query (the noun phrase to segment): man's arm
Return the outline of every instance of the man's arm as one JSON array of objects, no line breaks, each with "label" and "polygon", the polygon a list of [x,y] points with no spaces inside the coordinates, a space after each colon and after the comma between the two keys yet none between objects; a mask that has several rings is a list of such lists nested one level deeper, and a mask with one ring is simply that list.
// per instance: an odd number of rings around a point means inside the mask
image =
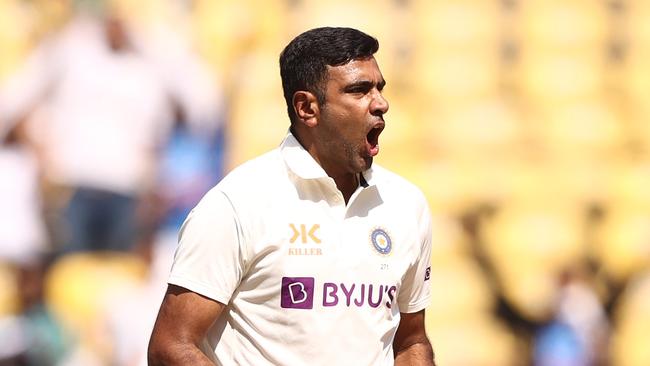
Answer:
[{"label": "man's arm", "polygon": [[401,319],[393,343],[393,347],[395,358],[395,365],[408,365],[435,366],[433,349],[426,335],[424,323],[424,317],[425,311],[423,310],[413,313],[401,313]]},{"label": "man's arm", "polygon": [[200,350],[199,346],[210,327],[221,314],[225,306],[218,302],[178,286],[169,285],[161,306],[150,340],[148,350],[148,364],[153,366],[160,365],[214,365],[208,357]]}]

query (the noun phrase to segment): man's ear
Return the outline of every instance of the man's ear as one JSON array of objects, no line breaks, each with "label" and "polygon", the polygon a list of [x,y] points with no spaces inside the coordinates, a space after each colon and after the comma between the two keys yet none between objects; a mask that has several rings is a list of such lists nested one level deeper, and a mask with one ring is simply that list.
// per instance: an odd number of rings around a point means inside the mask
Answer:
[{"label": "man's ear", "polygon": [[294,93],[292,102],[297,119],[298,122],[304,124],[308,127],[313,127],[317,124],[319,112],[319,106],[317,98],[313,93],[306,91],[298,91]]}]

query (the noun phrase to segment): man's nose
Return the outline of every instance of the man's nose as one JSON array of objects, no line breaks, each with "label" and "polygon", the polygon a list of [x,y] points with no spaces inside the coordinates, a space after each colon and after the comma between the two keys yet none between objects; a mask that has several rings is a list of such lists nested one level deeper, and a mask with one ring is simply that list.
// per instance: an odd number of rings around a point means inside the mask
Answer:
[{"label": "man's nose", "polygon": [[375,96],[371,105],[371,114],[376,115],[382,115],[386,113],[389,109],[389,104],[385,97],[380,93],[382,92],[377,92]]}]

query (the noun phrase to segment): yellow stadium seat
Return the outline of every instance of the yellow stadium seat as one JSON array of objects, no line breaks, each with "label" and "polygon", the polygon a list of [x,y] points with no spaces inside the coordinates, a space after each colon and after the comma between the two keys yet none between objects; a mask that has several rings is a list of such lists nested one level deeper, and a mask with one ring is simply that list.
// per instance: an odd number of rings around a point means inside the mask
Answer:
[{"label": "yellow stadium seat", "polygon": [[[29,35],[33,37],[33,41],[39,41],[49,34],[56,31],[66,24],[73,14],[74,8],[73,0],[60,0],[56,1],[46,0],[37,0],[29,2],[33,7],[30,11],[33,18],[30,23],[22,25],[32,29],[33,33]],[[24,32],[26,29],[22,29]]]},{"label": "yellow stadium seat", "polygon": [[564,180],[564,172],[552,161],[544,157],[539,157],[541,153],[529,152],[527,155],[522,154],[498,161],[487,161],[482,164],[482,169],[489,178],[489,171],[494,170],[497,179],[492,182],[479,179],[477,184],[486,184],[490,183],[501,191],[500,198],[506,204],[511,204],[515,207],[544,207],[554,202],[563,202],[570,206],[574,202]]},{"label": "yellow stadium seat", "polygon": [[[330,26],[336,27],[340,26],[347,27],[353,27],[377,37],[380,34],[389,34],[388,29],[395,30],[394,28],[388,27],[386,22],[390,21],[392,6],[391,1],[383,0],[376,1],[370,0],[359,0],[355,1],[335,0],[325,2],[316,0],[302,0],[291,8],[291,17],[294,22],[291,26],[290,32],[296,35],[308,29],[317,27]],[[359,14],[365,15],[359,18]],[[378,40],[382,41],[381,36]]]},{"label": "yellow stadium seat", "polygon": [[[240,95],[233,103],[230,118],[230,124],[227,131],[227,138],[226,165],[229,170],[242,163],[261,154],[271,150],[279,145],[289,129],[290,122],[287,115],[285,101],[279,93],[270,94],[255,94],[255,99],[249,99],[246,94]],[[255,100],[254,104],[249,101]]]},{"label": "yellow stadium seat", "polygon": [[650,156],[650,121],[647,116],[650,116],[650,100],[644,102],[644,101],[639,100],[634,108],[630,108],[628,111],[627,126],[629,139],[628,140],[632,146],[635,146],[636,151],[646,157]]},{"label": "yellow stadium seat", "polygon": [[604,223],[596,230],[594,253],[599,262],[603,265],[605,271],[614,279],[621,283],[629,278],[635,273],[650,267],[650,212],[647,208],[643,209],[628,207],[612,207],[607,213]]},{"label": "yellow stadium seat", "polygon": [[223,75],[229,75],[230,68],[236,60],[253,42],[254,25],[248,10],[244,4],[235,2],[226,8],[223,1],[214,1],[207,0],[195,2],[193,22],[199,48],[204,57]]},{"label": "yellow stadium seat", "polygon": [[540,120],[536,130],[537,134],[543,141],[545,147],[556,156],[567,157],[575,156],[598,158],[610,158],[623,151],[626,136],[622,121],[617,112],[608,102],[606,98],[592,98],[565,104],[547,109],[544,120]]},{"label": "yellow stadium seat", "polygon": [[496,301],[491,291],[491,287],[479,266],[472,260],[462,255],[455,254],[443,256],[432,256],[430,284],[433,301],[427,309],[427,323],[431,328],[438,324],[452,322],[459,322],[463,319],[474,314],[488,314],[494,306]]},{"label": "yellow stadium seat", "polygon": [[603,62],[591,55],[581,56],[573,56],[564,54],[550,55],[535,54],[528,57],[523,57],[515,72],[515,82],[521,93],[531,103],[545,106],[597,96],[602,94],[605,84],[605,71]]},{"label": "yellow stadium seat", "polygon": [[450,53],[489,48],[497,48],[501,33],[502,21],[499,1],[490,0],[477,1],[473,0],[458,0],[454,1],[436,0],[409,0],[411,13],[414,25],[414,35],[418,40],[418,47],[448,50]]},{"label": "yellow stadium seat", "polygon": [[463,320],[427,327],[427,333],[435,352],[437,364],[449,366],[490,366],[494,365],[505,366],[512,366],[519,365],[516,348],[517,344],[515,337],[503,324],[486,315],[468,316]]},{"label": "yellow stadium seat", "polygon": [[238,77],[236,81],[237,89],[234,89],[231,98],[231,106],[227,136],[226,166],[230,169],[260,154],[270,150],[278,146],[287,132],[290,124],[286,104],[283,98],[280,77],[277,68],[277,55],[273,53],[261,52],[249,54],[246,58],[242,58],[238,66],[241,72],[237,72]]},{"label": "yellow stadium seat", "polygon": [[510,155],[515,148],[522,142],[523,135],[522,124],[512,105],[500,98],[479,98],[465,101],[456,105],[446,106],[441,106],[439,113],[434,117],[430,117],[429,127],[426,131],[430,139],[437,141],[439,146],[447,153],[456,157],[465,156],[480,159],[488,159]]},{"label": "yellow stadium seat", "polygon": [[[647,50],[650,46],[650,41],[641,48],[631,49],[624,62],[623,69],[621,72],[621,79],[622,89],[630,100],[638,105],[642,108],[642,122],[647,127],[648,123],[647,110],[647,106],[650,101],[650,95],[648,91],[650,87],[650,71],[647,66],[650,61],[650,51]],[[650,132],[650,128],[644,131]]]},{"label": "yellow stadium seat", "polygon": [[558,289],[558,273],[554,272],[547,268],[543,269],[528,266],[525,264],[530,264],[530,260],[523,256],[513,255],[507,264],[505,259],[501,257],[498,272],[502,288],[503,294],[508,303],[515,308],[518,313],[529,320],[539,322],[545,321],[552,315],[555,308],[555,299]]},{"label": "yellow stadium seat", "polygon": [[[529,189],[543,185],[539,178],[543,180],[544,175],[534,175],[528,170],[524,169],[529,163],[519,161],[520,149],[513,150],[505,148],[501,151],[486,153],[482,155],[478,152],[446,151],[439,146],[432,146],[438,142],[430,143],[420,147],[423,155],[420,159],[400,161],[388,166],[406,177],[422,189],[434,211],[445,212],[461,215],[481,205],[490,204],[498,204],[504,200],[523,199],[531,202],[545,199],[538,196],[535,192],[530,193]],[[554,195],[560,188],[553,190]],[[385,160],[379,160],[382,164]],[[551,188],[548,184],[545,188]]]},{"label": "yellow stadium seat", "polygon": [[16,70],[26,55],[31,45],[30,38],[32,29],[28,29],[34,20],[25,7],[21,7],[17,1],[0,1],[0,48],[3,52],[0,56],[0,82]]},{"label": "yellow stadium seat", "polygon": [[109,0],[108,2],[113,11],[124,17],[130,21],[143,24],[151,24],[165,21],[181,15],[177,13],[178,9],[173,9],[170,2],[158,0],[139,0],[137,3],[129,0]]},{"label": "yellow stadium seat", "polygon": [[626,366],[642,366],[650,364],[650,349],[647,345],[647,342],[650,337],[650,312],[647,311],[650,307],[650,272],[646,271],[630,281],[629,285],[623,294],[615,310],[615,329],[610,346],[611,360],[613,365]]},{"label": "yellow stadium seat", "polygon": [[521,44],[524,50],[531,48],[548,52],[568,52],[576,50],[585,50],[589,51],[602,48],[607,40],[609,23],[606,2],[594,2],[590,0],[527,0],[518,2],[518,9],[515,22],[515,31],[521,38]]},{"label": "yellow stadium seat", "polygon": [[650,19],[650,3],[645,0],[627,0],[625,3],[626,12],[625,13],[625,21],[621,23],[622,31],[625,33],[626,41],[631,52],[648,52],[648,47],[650,44],[650,24],[647,19]]},{"label": "yellow stadium seat", "polygon": [[410,31],[411,45],[411,67],[405,70],[409,83],[416,94],[420,94],[427,99],[426,104],[430,104],[432,99],[444,104],[451,100],[481,97],[493,95],[499,91],[499,72],[500,62],[502,22],[499,2],[491,0],[476,1],[468,0],[451,1],[437,0],[416,0],[409,3],[410,21],[407,27]]},{"label": "yellow stadium seat", "polygon": [[650,181],[650,158],[637,160],[627,161],[617,166],[615,171],[611,175],[611,192],[610,199],[615,206],[632,208],[638,210],[650,212],[650,191],[647,186]]},{"label": "yellow stadium seat", "polygon": [[516,201],[498,209],[496,215],[485,223],[484,237],[487,251],[490,257],[505,265],[512,262],[515,257],[525,261],[533,268],[559,270],[579,259],[585,252],[585,246],[583,234],[583,221],[581,208],[551,201],[547,203],[533,206],[519,205]]},{"label": "yellow stadium seat", "polygon": [[444,212],[450,214],[459,215],[483,202],[477,191],[476,184],[485,178],[478,175],[482,172],[474,166],[459,164],[445,157],[420,162],[412,161],[404,161],[398,166],[394,167],[397,171],[419,187],[427,198],[432,210],[436,212]]},{"label": "yellow stadium seat", "polygon": [[[614,333],[610,347],[610,351],[613,365],[622,366],[644,366],[650,364],[650,349],[647,345],[647,341],[650,337],[650,323],[645,319],[641,319],[637,324],[627,326]],[[641,315],[638,311],[636,314]]]},{"label": "yellow stadium seat", "polygon": [[532,319],[543,319],[552,308],[553,296],[557,288],[557,277],[559,273],[581,259],[586,254],[586,243],[584,235],[583,221],[579,207],[574,207],[556,202],[557,198],[546,196],[546,203],[524,204],[515,202],[498,209],[494,217],[485,220],[481,232],[485,252],[495,268],[507,299],[524,314]]},{"label": "yellow stadium seat", "polygon": [[556,184],[559,186],[556,198],[568,203],[587,207],[594,204],[604,204],[610,199],[612,188],[612,177],[621,158],[615,155],[607,157],[593,155],[585,157],[583,156],[571,156],[568,154],[561,154],[556,152],[556,155],[548,159],[552,169],[546,173],[553,177],[553,182],[545,182],[550,185]]},{"label": "yellow stadium seat", "polygon": [[642,154],[647,157],[650,156],[650,92],[650,71],[647,66],[650,62],[650,51],[646,51],[631,50],[616,80],[616,85],[620,88],[627,103],[625,112],[626,124],[628,131],[630,144],[634,146],[636,152]]},{"label": "yellow stadium seat", "polygon": [[439,52],[424,50],[418,53],[412,69],[407,71],[407,76],[413,89],[414,94],[420,94],[427,106],[434,102],[445,104],[455,101],[491,97],[499,93],[500,82],[498,69],[500,65],[496,48],[483,52],[461,52],[455,53]]},{"label": "yellow stadium seat", "polygon": [[144,280],[147,268],[141,260],[131,255],[114,253],[81,253],[66,255],[53,264],[47,274],[45,284],[45,301],[68,329],[78,334],[95,334],[109,298],[119,297],[120,291],[128,289]]},{"label": "yellow stadium seat", "polygon": [[[282,46],[282,42],[286,39],[287,26],[285,2],[277,0],[273,1],[265,1],[247,0],[243,1],[231,0],[199,0],[194,3],[192,21],[199,48],[210,64],[214,66],[229,81],[233,68],[237,66],[239,58],[250,50],[271,49],[278,56]],[[274,63],[267,65],[267,67],[272,67],[277,64],[277,59]]]},{"label": "yellow stadium seat", "polygon": [[[454,261],[458,258],[461,259],[459,263],[465,263],[462,259],[466,256],[470,256],[471,250],[468,236],[458,220],[445,212],[432,212],[432,265],[438,262]],[[470,261],[469,266],[473,264]]]}]

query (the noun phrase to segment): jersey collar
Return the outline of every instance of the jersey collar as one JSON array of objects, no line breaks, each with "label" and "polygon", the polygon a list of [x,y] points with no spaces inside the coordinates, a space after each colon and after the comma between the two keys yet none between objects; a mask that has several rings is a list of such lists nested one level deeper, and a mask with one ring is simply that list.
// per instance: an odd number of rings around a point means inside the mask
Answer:
[{"label": "jersey collar", "polygon": [[288,167],[294,174],[303,179],[318,179],[328,177],[325,171],[298,141],[292,133],[288,132],[280,147],[281,153],[285,162]]},{"label": "jersey collar", "polygon": [[[294,174],[303,179],[320,179],[328,177],[325,171],[297,140],[290,130],[280,146],[281,153],[285,162],[288,167]],[[372,170],[371,168],[363,172],[363,180],[367,185],[361,184],[365,187],[369,187],[374,185]]]}]

